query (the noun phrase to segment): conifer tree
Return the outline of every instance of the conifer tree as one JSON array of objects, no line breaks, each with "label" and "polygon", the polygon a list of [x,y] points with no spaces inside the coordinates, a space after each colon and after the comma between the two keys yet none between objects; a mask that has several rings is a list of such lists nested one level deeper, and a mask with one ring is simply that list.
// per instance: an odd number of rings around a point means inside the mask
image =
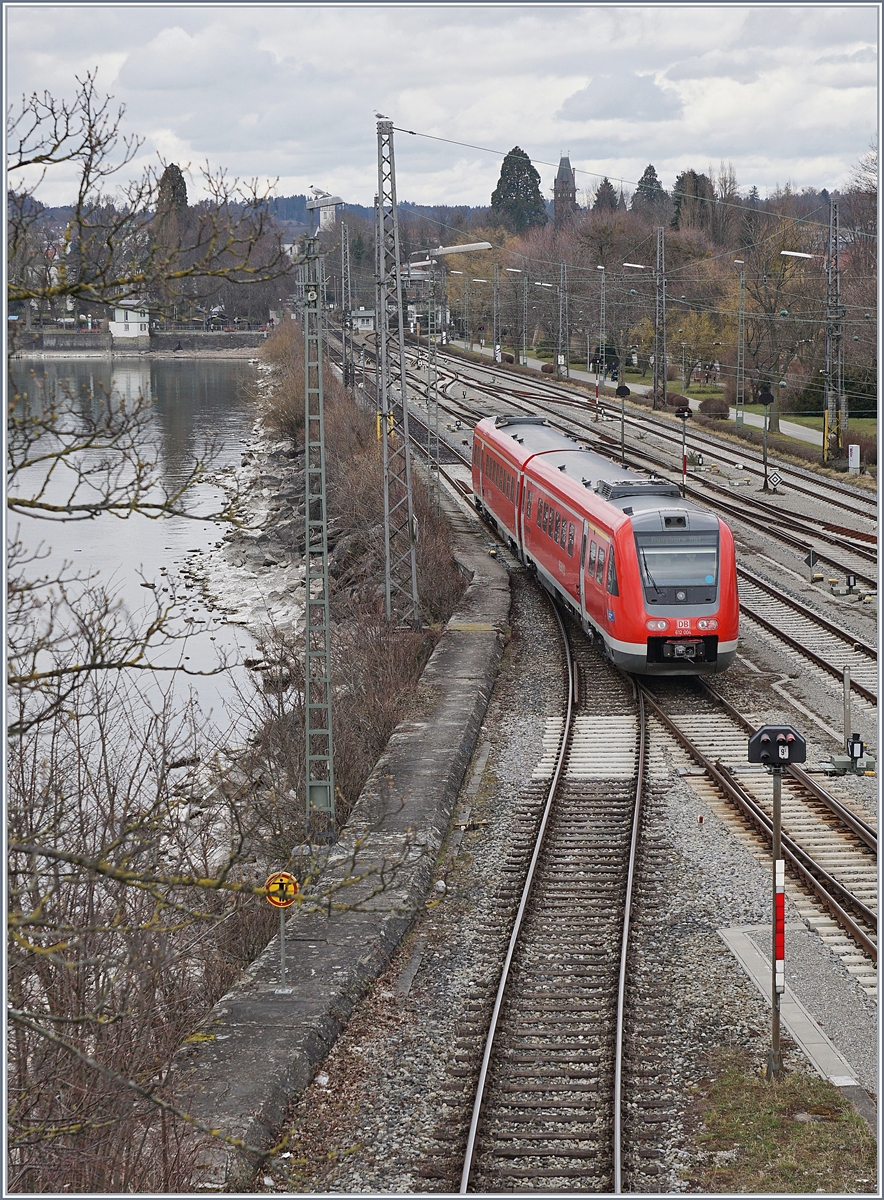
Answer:
[{"label": "conifer tree", "polygon": [[516,145],[504,158],[498,184],[491,197],[492,215],[513,232],[519,233],[532,226],[543,226],[548,221],[546,206],[540,191],[540,176],[531,163],[528,155]]},{"label": "conifer tree", "polygon": [[160,179],[158,189],[158,209],[166,212],[187,210],[188,204],[186,182],[179,167],[173,163],[166,167]]},{"label": "conifer tree", "polygon": [[645,169],[638,183],[632,199],[632,210],[647,210],[660,205],[668,196],[663,188],[653,164],[649,164]]},{"label": "conifer tree", "polygon": [[607,176],[602,179],[597,190],[593,206],[593,211],[597,212],[606,211],[617,211],[618,205],[618,194]]}]

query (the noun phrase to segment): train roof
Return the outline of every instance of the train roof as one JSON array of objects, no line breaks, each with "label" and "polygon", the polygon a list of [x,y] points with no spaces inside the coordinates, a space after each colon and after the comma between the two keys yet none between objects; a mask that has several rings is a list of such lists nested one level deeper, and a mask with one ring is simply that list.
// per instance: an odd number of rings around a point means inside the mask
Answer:
[{"label": "train roof", "polygon": [[483,433],[495,433],[497,441],[512,438],[514,445],[508,448],[522,466],[531,459],[531,469],[540,477],[546,476],[578,499],[588,490],[630,518],[634,529],[651,531],[663,528],[683,528],[693,530],[717,530],[719,525],[717,517],[682,497],[678,486],[669,480],[637,473],[589,450],[576,439],[553,429],[544,418],[516,414],[493,417],[479,424],[487,426]]}]

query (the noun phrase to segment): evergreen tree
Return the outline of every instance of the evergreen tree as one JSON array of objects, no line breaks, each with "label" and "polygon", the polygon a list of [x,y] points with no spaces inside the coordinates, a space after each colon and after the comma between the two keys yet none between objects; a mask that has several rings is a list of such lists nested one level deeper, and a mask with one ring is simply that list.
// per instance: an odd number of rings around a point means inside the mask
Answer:
[{"label": "evergreen tree", "polygon": [[160,179],[158,199],[158,209],[167,212],[187,210],[188,204],[186,183],[180,168],[175,164],[169,164],[165,169]]},{"label": "evergreen tree", "polygon": [[667,195],[659,179],[653,164],[649,164],[645,169],[638,183],[632,201],[633,210],[646,210],[654,208],[666,199]]},{"label": "evergreen tree", "polygon": [[610,211],[617,211],[618,205],[618,198],[617,193],[607,176],[602,179],[597,190],[593,206],[593,211],[597,212]]},{"label": "evergreen tree", "polygon": [[519,233],[532,226],[546,225],[548,217],[545,203],[540,191],[540,176],[531,163],[528,155],[516,145],[504,158],[498,184],[491,197],[492,215],[513,232]]}]

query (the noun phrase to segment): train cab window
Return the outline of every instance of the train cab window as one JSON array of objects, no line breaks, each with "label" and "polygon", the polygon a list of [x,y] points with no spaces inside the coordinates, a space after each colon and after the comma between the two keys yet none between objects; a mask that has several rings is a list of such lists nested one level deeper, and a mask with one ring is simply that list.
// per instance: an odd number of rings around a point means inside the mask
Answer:
[{"label": "train cab window", "polygon": [[605,551],[604,547],[600,545],[598,550],[598,554],[596,572],[596,582],[601,584],[604,577]]},{"label": "train cab window", "polygon": [[530,489],[527,489],[525,493],[525,517],[526,521],[530,521],[532,500],[532,493]]},{"label": "train cab window", "polygon": [[569,523],[568,530],[567,552],[569,556],[573,556],[575,532],[575,528],[573,523]]},{"label": "train cab window", "polygon": [[612,595],[619,595],[616,573],[614,556],[612,547],[608,560],[607,581],[607,592]]},{"label": "train cab window", "polygon": [[560,528],[561,518],[559,513],[557,511],[555,518],[555,525],[553,539],[556,544],[560,543],[559,542]]}]

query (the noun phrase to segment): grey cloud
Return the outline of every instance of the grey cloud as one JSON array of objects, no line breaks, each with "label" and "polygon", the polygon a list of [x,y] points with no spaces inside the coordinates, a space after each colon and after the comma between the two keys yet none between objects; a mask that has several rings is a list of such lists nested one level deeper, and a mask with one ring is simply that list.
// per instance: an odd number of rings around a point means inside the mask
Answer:
[{"label": "grey cloud", "polygon": [[877,63],[877,51],[872,47],[866,47],[849,54],[829,54],[816,59],[814,65],[853,65]]},{"label": "grey cloud", "polygon": [[683,105],[677,97],[661,89],[650,75],[631,74],[601,75],[593,77],[585,87],[567,98],[556,116],[566,120],[628,120],[665,121],[682,116]]},{"label": "grey cloud", "polygon": [[740,83],[754,82],[762,72],[776,63],[773,56],[760,51],[748,51],[740,53],[724,54],[718,51],[714,51],[701,55],[693,55],[676,64],[666,72],[666,78],[673,81],[712,78],[729,78]]}]

